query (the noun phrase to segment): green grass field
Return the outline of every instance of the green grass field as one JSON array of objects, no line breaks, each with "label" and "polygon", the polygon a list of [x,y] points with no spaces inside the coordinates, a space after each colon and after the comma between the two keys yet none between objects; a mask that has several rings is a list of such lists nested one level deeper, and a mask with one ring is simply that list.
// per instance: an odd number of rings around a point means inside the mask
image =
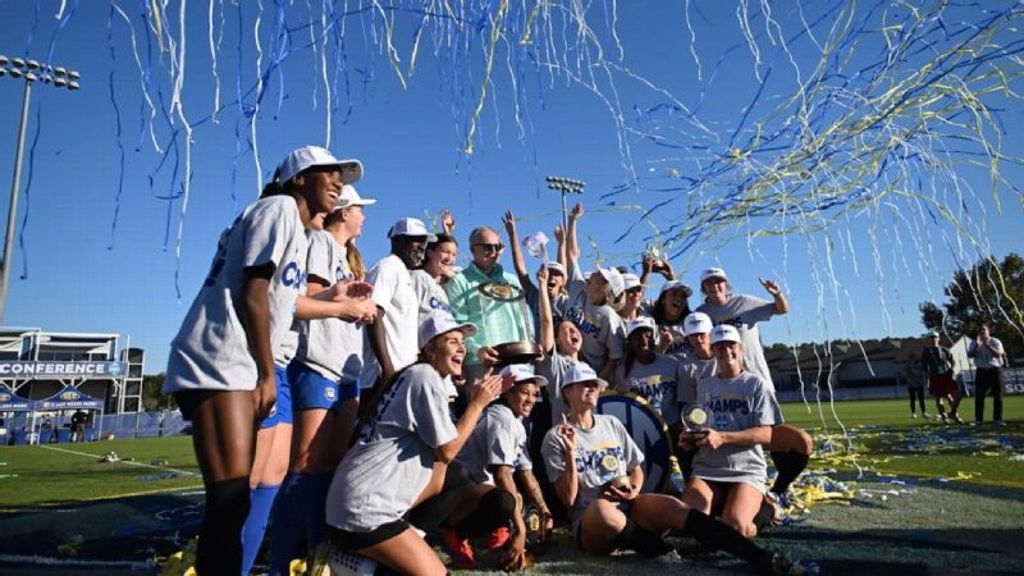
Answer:
[{"label": "green grass field", "polygon": [[[961,426],[911,419],[904,400],[836,403],[837,422],[828,405],[807,409],[799,403],[783,407],[789,422],[810,430],[820,447],[808,470],[843,483],[849,496],[835,503],[816,502],[798,524],[773,529],[760,539],[764,544],[822,562],[826,574],[865,574],[1020,573],[1024,555],[1019,545],[1024,529],[1024,397],[1010,397],[1004,402],[1008,426]],[[152,558],[177,549],[196,528],[201,514],[201,483],[188,436],[39,447],[0,447],[0,574],[96,574],[153,572]],[[718,554],[644,560],[628,555],[609,560],[583,556],[573,548],[567,532],[559,531],[555,549],[532,570],[539,574],[616,574],[624,572],[645,576],[671,571],[713,575],[735,573],[739,565]],[[113,450],[123,460],[104,464],[99,457]],[[973,415],[973,401],[967,400],[961,408],[961,416]]]}]

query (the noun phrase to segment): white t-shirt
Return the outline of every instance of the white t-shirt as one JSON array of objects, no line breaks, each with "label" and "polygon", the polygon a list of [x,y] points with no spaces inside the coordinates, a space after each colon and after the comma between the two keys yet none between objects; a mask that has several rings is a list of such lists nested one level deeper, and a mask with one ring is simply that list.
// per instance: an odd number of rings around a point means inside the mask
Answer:
[{"label": "white t-shirt", "polygon": [[[363,369],[363,329],[361,325],[335,317],[299,322],[299,342],[296,359],[325,378],[349,384],[357,381]],[[315,230],[308,233],[309,245],[307,263],[307,273],[332,284],[353,279],[346,257],[347,250],[327,231]]]},{"label": "white t-shirt", "polygon": [[163,392],[169,394],[186,390],[253,390],[257,383],[257,369],[240,316],[246,268],[275,265],[268,292],[270,315],[270,343],[276,359],[281,353],[281,347],[292,324],[298,295],[305,290],[307,241],[295,201],[290,195],[279,195],[262,199],[248,206],[222,234],[209,273],[172,342]]},{"label": "white t-shirt", "polygon": [[[410,272],[399,257],[392,254],[380,260],[368,273],[367,280],[373,287],[373,302],[385,312],[382,319],[386,338],[386,346],[394,368],[397,371],[415,362],[418,355],[418,317],[419,301],[416,296]],[[370,343],[372,329],[365,330],[363,359],[364,365],[360,382],[360,388],[372,388],[380,375],[380,365]]]}]

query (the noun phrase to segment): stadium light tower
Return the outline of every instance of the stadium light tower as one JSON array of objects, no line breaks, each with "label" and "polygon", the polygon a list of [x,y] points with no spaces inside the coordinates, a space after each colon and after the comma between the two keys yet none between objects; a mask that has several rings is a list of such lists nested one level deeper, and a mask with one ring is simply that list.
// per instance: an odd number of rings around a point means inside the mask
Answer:
[{"label": "stadium light tower", "polygon": [[33,84],[37,81],[73,91],[79,88],[80,74],[76,71],[40,63],[34,60],[0,55],[0,77],[8,77],[15,80],[24,79],[24,92],[15,158],[13,179],[7,218],[2,260],[0,260],[0,322],[2,324],[6,308],[7,290],[17,213],[17,203],[20,185],[21,168],[24,149],[25,134]]},{"label": "stadium light tower", "polygon": [[568,212],[567,208],[566,195],[571,193],[576,194],[582,194],[585,187],[586,183],[582,181],[570,178],[551,176],[546,176],[547,188],[561,193],[561,199],[563,222],[563,230],[568,230]]}]

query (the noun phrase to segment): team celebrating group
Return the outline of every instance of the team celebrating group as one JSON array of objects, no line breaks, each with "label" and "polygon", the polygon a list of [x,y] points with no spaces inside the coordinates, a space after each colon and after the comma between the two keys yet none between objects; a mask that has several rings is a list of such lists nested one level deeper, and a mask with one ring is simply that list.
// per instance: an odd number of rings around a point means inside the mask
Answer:
[{"label": "team celebrating group", "polygon": [[[700,273],[701,306],[690,310],[691,289],[676,279],[670,265],[656,254],[644,254],[640,276],[626,268],[600,267],[588,274],[580,270],[577,228],[585,210],[577,204],[554,232],[558,255],[530,276],[512,212],[503,217],[514,273],[499,264],[505,246],[498,231],[482,225],[469,234],[471,262],[460,271],[454,217],[446,210],[437,234],[416,218],[401,218],[389,229],[390,253],[367,270],[355,242],[376,200],[362,197],[353,186],[364,173],[359,160],[339,160],[325,149],[308,145],[286,155],[258,201],[246,207],[222,234],[208,274],[171,345],[165,387],[192,425],[193,444],[205,485],[205,510],[194,563],[198,574],[249,574],[270,524],[267,555],[270,574],[290,574],[292,561],[339,550],[376,563],[376,574],[445,574],[448,569],[431,543],[446,550],[451,568],[474,569],[480,550],[492,551],[505,571],[525,570],[550,542],[553,526],[565,520],[577,548],[592,555],[627,550],[653,557],[673,551],[669,537],[695,538],[702,549],[726,551],[764,574],[805,574],[815,568],[753,542],[759,530],[779,521],[791,485],[806,466],[814,445],[808,433],[784,422],[761,345],[757,324],[788,311],[788,302],[776,282],[761,280],[769,299],[734,293],[723,268],[708,268]],[[669,427],[673,457],[681,463],[686,485],[645,491],[645,455],[623,421],[598,409],[604,391],[638,398]],[[644,298],[651,274],[666,278],[656,299]],[[778,473],[769,487],[766,450]]]}]

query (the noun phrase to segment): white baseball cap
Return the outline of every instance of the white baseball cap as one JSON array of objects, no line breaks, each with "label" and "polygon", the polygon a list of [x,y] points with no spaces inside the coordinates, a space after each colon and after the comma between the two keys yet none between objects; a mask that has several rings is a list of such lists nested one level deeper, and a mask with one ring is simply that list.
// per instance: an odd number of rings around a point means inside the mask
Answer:
[{"label": "white baseball cap", "polygon": [[642,329],[649,329],[656,333],[657,331],[656,323],[652,318],[644,316],[639,316],[636,318],[629,321],[626,325],[625,330],[627,339],[633,332]]},{"label": "white baseball cap", "polygon": [[740,336],[738,331],[734,326],[723,324],[714,327],[711,331],[711,340],[713,345],[722,342],[741,342]]},{"label": "white baseball cap", "polygon": [[627,291],[641,286],[640,278],[636,274],[630,273],[623,273],[622,275],[624,286],[624,290]]},{"label": "white baseball cap", "polygon": [[707,314],[700,312],[691,312],[684,320],[684,334],[687,336],[694,334],[704,334],[711,333],[713,329],[713,323],[711,319]]},{"label": "white baseball cap", "polygon": [[363,174],[363,168],[361,162],[356,159],[346,159],[340,160],[334,157],[332,153],[324,148],[315,146],[307,146],[291,151],[278,166],[274,174],[274,180],[283,184],[299,173],[310,168],[324,166],[338,166],[342,171],[342,181],[346,184],[352,184],[360,180]]},{"label": "white baseball cap", "polygon": [[513,375],[515,384],[533,381],[539,386],[545,386],[549,383],[546,377],[536,374],[533,366],[526,364],[511,364],[503,368],[500,372],[500,376]]},{"label": "white baseball cap", "polygon": [[428,242],[436,242],[436,236],[428,232],[427,228],[422,221],[416,218],[401,218],[391,227],[387,235],[388,238],[399,236],[426,237]]},{"label": "white baseball cap", "polygon": [[460,323],[456,321],[452,315],[446,312],[434,310],[423,322],[419,328],[418,341],[419,349],[422,350],[430,341],[438,336],[455,330],[459,330],[463,332],[464,336],[470,337],[476,333],[477,329],[475,325],[468,322]]},{"label": "white baseball cap", "polygon": [[353,206],[366,206],[376,203],[376,199],[362,198],[354,187],[346,183],[343,187],[336,204],[336,209],[344,209]]},{"label": "white baseball cap", "polygon": [[728,281],[728,278],[723,268],[713,267],[706,269],[702,271],[700,281],[702,285],[706,280],[714,278],[720,278],[724,280]]},{"label": "white baseball cap", "polygon": [[677,289],[682,290],[687,298],[692,294],[692,290],[687,286],[681,282],[676,280],[671,280],[662,285],[659,293],[659,297],[672,290],[676,290]]},{"label": "white baseball cap", "polygon": [[565,267],[559,262],[555,261],[549,261],[545,263],[545,267],[551,272],[557,272],[563,276],[567,276]]},{"label": "white baseball cap", "polygon": [[601,275],[608,283],[612,291],[614,297],[618,297],[625,291],[623,276],[616,268],[599,268],[598,271]]},{"label": "white baseball cap", "polygon": [[599,386],[599,390],[603,391],[608,387],[608,383],[597,375],[593,368],[584,362],[574,362],[563,377],[563,381],[562,390],[572,385],[592,381],[596,381]]}]

